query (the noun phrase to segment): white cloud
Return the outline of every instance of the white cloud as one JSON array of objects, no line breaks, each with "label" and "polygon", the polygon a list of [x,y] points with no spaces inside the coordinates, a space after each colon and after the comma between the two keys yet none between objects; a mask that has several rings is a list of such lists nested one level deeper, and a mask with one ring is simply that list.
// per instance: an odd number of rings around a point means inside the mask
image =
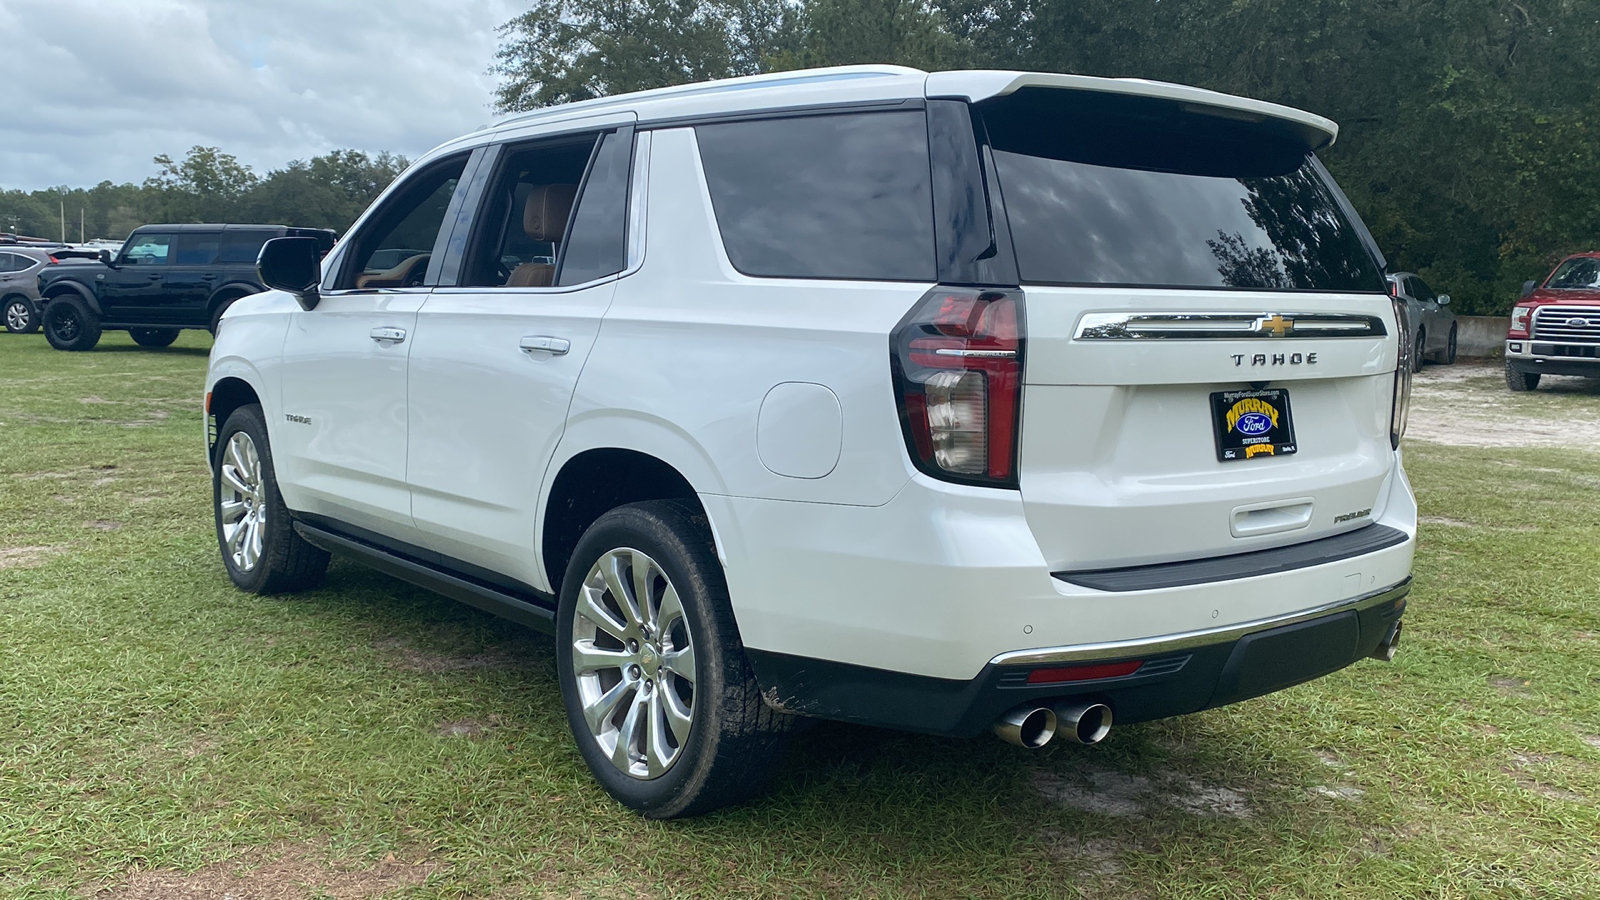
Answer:
[{"label": "white cloud", "polygon": [[0,188],[35,189],[57,185],[91,186],[102,180],[139,182],[155,172],[150,158],[162,152],[180,156],[194,145],[218,146],[262,174],[287,162],[344,147],[414,155],[488,122],[495,78],[487,73],[496,47],[495,29],[527,8],[516,0],[73,0],[0,0],[0,36],[4,34],[0,126]]}]

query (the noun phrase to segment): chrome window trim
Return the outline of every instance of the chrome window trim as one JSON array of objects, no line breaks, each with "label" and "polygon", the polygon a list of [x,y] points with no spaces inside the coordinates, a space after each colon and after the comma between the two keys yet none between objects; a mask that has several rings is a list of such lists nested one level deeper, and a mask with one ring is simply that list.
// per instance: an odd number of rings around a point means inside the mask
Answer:
[{"label": "chrome window trim", "polygon": [[1363,611],[1402,598],[1410,592],[1412,579],[1408,577],[1396,585],[1352,599],[1341,600],[1298,611],[1220,627],[1146,638],[1015,651],[1000,654],[991,660],[992,665],[1035,665],[1159,655],[1211,644],[1233,641],[1254,632],[1293,624],[1347,611]]},{"label": "chrome window trim", "polygon": [[636,131],[632,175],[627,216],[626,268],[616,277],[625,277],[639,270],[644,262],[646,251],[646,240],[645,215],[648,193],[652,131]]},{"label": "chrome window trim", "polygon": [[1105,312],[1083,314],[1073,336],[1073,340],[1135,340],[1158,339],[1197,340],[1365,338],[1386,336],[1389,332],[1380,317],[1367,315],[1340,313],[1303,313],[1286,315],[1270,312],[1193,313],[1187,312],[1147,312],[1141,313]]}]

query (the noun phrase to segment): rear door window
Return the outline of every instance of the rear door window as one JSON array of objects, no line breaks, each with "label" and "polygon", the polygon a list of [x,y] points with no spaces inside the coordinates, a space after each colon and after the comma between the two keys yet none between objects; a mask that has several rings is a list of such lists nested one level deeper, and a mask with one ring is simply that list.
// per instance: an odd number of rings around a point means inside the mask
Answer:
[{"label": "rear door window", "polygon": [[218,255],[221,237],[219,232],[182,232],[177,235],[173,243],[172,260],[174,265],[183,266],[208,266],[214,264]]},{"label": "rear door window", "polygon": [[269,239],[278,236],[277,230],[259,229],[229,229],[223,235],[216,263],[223,265],[254,265],[257,261],[262,245]]},{"label": "rear door window", "polygon": [[1383,276],[1302,142],[1272,130],[1272,122],[1248,125],[1167,102],[1059,90],[1027,89],[980,106],[988,131],[1023,283],[1383,292]]},{"label": "rear door window", "polygon": [[701,125],[696,130],[703,165],[723,242],[733,266],[743,273],[754,276],[932,282],[936,277],[931,178],[925,115],[919,110],[792,117]]}]

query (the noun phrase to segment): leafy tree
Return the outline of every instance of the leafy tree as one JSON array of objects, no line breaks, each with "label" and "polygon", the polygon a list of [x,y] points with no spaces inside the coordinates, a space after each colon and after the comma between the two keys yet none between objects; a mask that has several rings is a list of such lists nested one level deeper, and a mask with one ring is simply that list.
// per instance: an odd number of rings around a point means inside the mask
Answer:
[{"label": "leafy tree", "polygon": [[159,192],[165,207],[166,219],[171,222],[225,221],[234,217],[239,210],[241,199],[260,181],[249,167],[240,163],[237,158],[214,147],[194,146],[182,161],[174,161],[169,155],[161,154],[152,161],[160,167],[159,173],[145,182],[146,187]]}]

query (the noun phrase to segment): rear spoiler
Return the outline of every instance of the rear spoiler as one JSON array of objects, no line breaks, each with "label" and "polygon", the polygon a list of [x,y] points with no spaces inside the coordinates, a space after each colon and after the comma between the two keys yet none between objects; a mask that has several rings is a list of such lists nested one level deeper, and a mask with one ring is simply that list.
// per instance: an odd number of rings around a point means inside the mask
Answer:
[{"label": "rear spoiler", "polygon": [[1338,136],[1338,125],[1326,118],[1290,107],[1189,86],[1131,78],[1104,78],[1076,75],[980,70],[938,72],[928,75],[925,84],[925,96],[930,99],[956,99],[974,103],[1008,95],[1026,87],[1059,89],[1122,95],[1175,102],[1193,112],[1250,122],[1276,120],[1303,143],[1308,150],[1315,151],[1331,145]]}]

